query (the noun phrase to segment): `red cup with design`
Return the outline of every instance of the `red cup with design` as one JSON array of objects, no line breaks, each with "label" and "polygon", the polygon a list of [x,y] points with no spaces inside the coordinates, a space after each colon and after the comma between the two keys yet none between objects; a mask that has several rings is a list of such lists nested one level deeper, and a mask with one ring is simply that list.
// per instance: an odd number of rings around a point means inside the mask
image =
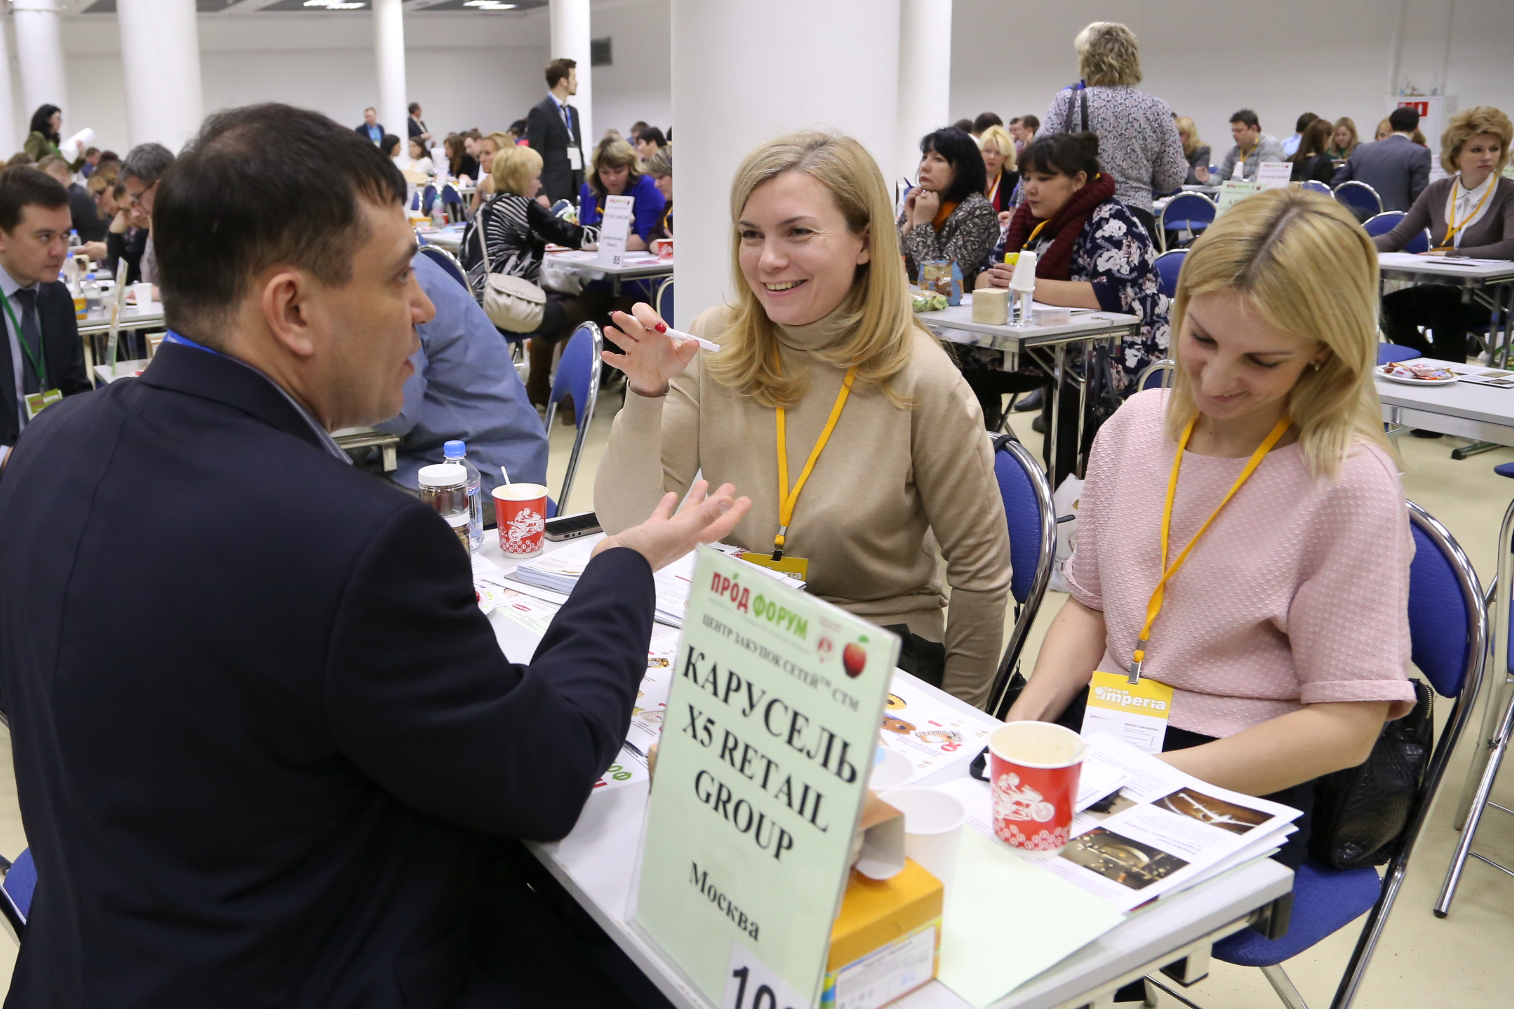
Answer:
[{"label": "red cup with design", "polygon": [[659,259],[669,259],[673,258],[674,252],[674,241],[671,237],[670,238],[654,239],[650,244],[650,249]]},{"label": "red cup with design", "polygon": [[1005,723],[989,737],[993,829],[997,838],[1028,853],[1053,855],[1069,842],[1085,744],[1079,734],[1054,723],[1035,721],[1020,721]]},{"label": "red cup with design", "polygon": [[513,483],[494,486],[493,494],[500,548],[508,556],[514,558],[528,558],[541,552],[546,518],[547,487],[531,483]]}]

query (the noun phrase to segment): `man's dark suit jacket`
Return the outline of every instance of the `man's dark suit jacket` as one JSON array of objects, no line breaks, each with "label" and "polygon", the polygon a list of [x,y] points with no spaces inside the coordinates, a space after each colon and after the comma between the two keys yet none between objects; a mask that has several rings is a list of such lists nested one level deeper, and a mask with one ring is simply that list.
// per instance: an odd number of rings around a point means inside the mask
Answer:
[{"label": "man's dark suit jacket", "polygon": [[1335,172],[1331,184],[1336,186],[1350,179],[1365,182],[1378,193],[1384,211],[1408,211],[1428,183],[1431,163],[1431,151],[1396,133],[1383,140],[1359,145],[1344,165]]},{"label": "man's dark suit jacket", "polygon": [[375,124],[380,134],[379,141],[372,140],[366,123],[361,123],[355,127],[355,131],[366,139],[376,144],[380,142],[387,133],[381,124]]},{"label": "man's dark suit jacket", "polygon": [[570,146],[582,150],[581,121],[577,108],[568,105],[573,124],[571,135],[553,96],[549,95],[529,110],[527,121],[527,138],[530,146],[540,154],[544,162],[541,175],[542,191],[553,202],[562,199],[575,200],[583,180],[583,171],[572,169],[568,153]]},{"label": "man's dark suit jacket", "polygon": [[416,120],[414,117],[407,117],[407,127],[408,137],[418,137],[427,132],[424,122]]},{"label": "man's dark suit jacket", "polygon": [[563,837],[625,737],[649,642],[655,594],[649,564],[635,551],[614,548],[594,560],[527,668],[507,662],[475,600],[468,558],[445,523],[417,500],[327,454],[293,405],[265,377],[226,357],[167,343],[144,375],[44,411],[0,478],[0,701],[11,722],[21,809],[39,880],[7,1007],[339,1007],[430,1009],[446,1005],[469,983],[471,901],[487,834],[540,839]]},{"label": "man's dark suit jacket", "polygon": [[[91,391],[92,387],[85,366],[82,342],[78,332],[77,319],[72,296],[63,282],[53,281],[38,285],[37,305],[39,329],[42,337],[43,353],[49,385],[58,389],[67,397]],[[0,445],[16,445],[19,426],[15,411],[14,380],[0,389]],[[13,305],[17,319],[21,319],[20,305]],[[0,330],[0,339],[8,341],[7,330]],[[22,365],[29,368],[30,364],[23,353]],[[59,409],[61,403],[47,409]]]}]

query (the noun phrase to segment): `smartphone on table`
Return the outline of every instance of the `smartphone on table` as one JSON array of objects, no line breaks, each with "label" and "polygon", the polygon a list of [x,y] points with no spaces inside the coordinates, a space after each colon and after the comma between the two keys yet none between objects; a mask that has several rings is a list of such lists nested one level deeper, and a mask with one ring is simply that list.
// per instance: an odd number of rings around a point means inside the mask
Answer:
[{"label": "smartphone on table", "polygon": [[594,512],[590,511],[572,515],[556,517],[546,521],[544,535],[547,540],[555,542],[572,539],[600,532],[602,528]]}]

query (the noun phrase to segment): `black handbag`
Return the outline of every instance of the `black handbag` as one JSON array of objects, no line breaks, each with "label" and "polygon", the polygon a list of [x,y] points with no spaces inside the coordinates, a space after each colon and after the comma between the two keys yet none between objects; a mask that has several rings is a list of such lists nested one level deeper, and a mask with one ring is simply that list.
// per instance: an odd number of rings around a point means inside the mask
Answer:
[{"label": "black handbag", "polygon": [[1385,864],[1398,853],[1414,809],[1415,798],[1430,758],[1433,741],[1433,691],[1423,682],[1412,679],[1417,699],[1414,709],[1405,717],[1385,724],[1369,758],[1360,765],[1317,778],[1308,849],[1311,858],[1340,870]]}]

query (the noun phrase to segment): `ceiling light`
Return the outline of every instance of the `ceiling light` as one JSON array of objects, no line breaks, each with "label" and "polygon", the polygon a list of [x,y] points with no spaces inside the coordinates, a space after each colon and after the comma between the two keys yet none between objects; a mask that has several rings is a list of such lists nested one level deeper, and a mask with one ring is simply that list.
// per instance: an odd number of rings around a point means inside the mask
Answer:
[{"label": "ceiling light", "polygon": [[512,3],[504,3],[499,0],[465,0],[463,6],[468,7],[473,7],[484,10],[506,10],[515,9],[517,5]]}]

